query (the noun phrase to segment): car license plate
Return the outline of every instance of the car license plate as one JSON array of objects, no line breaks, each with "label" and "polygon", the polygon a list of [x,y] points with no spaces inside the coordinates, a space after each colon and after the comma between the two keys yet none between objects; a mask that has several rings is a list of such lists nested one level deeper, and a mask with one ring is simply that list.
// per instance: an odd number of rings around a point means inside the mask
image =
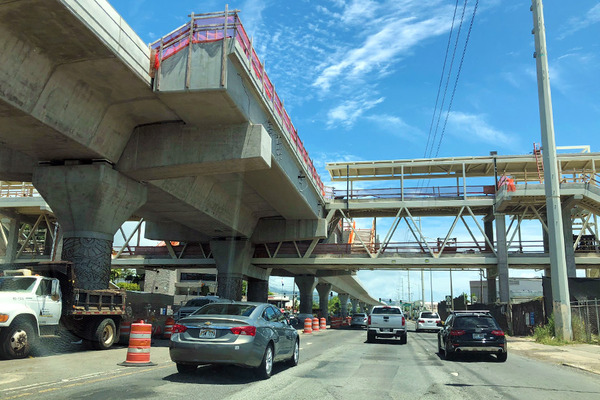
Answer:
[{"label": "car license plate", "polygon": [[214,329],[201,329],[199,335],[200,338],[215,338],[216,336],[216,330]]},{"label": "car license plate", "polygon": [[478,333],[474,333],[473,335],[473,339],[482,339],[484,338],[484,334]]}]

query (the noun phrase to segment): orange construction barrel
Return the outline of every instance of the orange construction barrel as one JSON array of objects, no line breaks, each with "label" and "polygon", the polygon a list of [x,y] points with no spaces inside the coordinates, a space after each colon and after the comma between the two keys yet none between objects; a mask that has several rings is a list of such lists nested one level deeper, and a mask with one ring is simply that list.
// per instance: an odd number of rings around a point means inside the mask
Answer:
[{"label": "orange construction barrel", "polygon": [[308,318],[307,317],[304,321],[304,328],[303,333],[308,333],[308,334],[312,333],[312,319]]},{"label": "orange construction barrel", "polygon": [[133,323],[131,326],[129,345],[127,352],[126,361],[117,365],[128,366],[152,366],[157,364],[150,362],[150,353],[152,330],[152,325],[143,323]]},{"label": "orange construction barrel", "polygon": [[319,331],[319,319],[315,317],[312,320],[312,328],[313,332]]},{"label": "orange construction barrel", "polygon": [[326,319],[322,317],[321,319],[320,317],[320,330],[326,330]]}]

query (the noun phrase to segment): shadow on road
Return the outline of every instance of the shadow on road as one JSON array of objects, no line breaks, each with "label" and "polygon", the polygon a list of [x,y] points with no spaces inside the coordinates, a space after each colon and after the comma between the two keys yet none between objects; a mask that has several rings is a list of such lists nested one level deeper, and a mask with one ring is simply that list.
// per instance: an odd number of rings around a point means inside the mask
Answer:
[{"label": "shadow on road", "polygon": [[[254,369],[235,366],[209,365],[199,366],[194,372],[187,374],[176,373],[167,376],[162,379],[170,382],[202,384],[221,385],[236,385],[254,382],[261,380],[255,374]],[[283,371],[291,367],[278,363],[273,366],[272,377]]]}]

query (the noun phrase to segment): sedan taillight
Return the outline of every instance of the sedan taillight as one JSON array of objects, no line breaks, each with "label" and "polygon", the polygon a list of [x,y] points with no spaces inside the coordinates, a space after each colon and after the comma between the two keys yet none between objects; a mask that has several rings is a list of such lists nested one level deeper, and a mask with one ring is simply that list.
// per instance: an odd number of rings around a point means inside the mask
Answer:
[{"label": "sedan taillight", "polygon": [[179,324],[174,324],[172,329],[172,333],[174,334],[177,333],[182,333],[186,331],[187,329],[187,327],[183,325]]},{"label": "sedan taillight", "polygon": [[230,328],[230,330],[233,334],[238,335],[256,336],[256,327],[254,326],[243,326],[241,327],[234,327]]},{"label": "sedan taillight", "polygon": [[423,320],[418,320],[418,323],[425,323],[425,321]]},{"label": "sedan taillight", "polygon": [[491,333],[492,335],[497,336],[505,336],[504,332],[501,330],[493,330]]},{"label": "sedan taillight", "polygon": [[449,332],[451,336],[460,336],[466,333],[465,330],[459,330],[453,329]]}]

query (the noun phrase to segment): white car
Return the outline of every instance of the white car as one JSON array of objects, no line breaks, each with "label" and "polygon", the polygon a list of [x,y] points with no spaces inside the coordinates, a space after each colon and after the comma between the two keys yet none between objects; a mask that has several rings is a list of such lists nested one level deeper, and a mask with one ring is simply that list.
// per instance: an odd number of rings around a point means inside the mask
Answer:
[{"label": "white car", "polygon": [[415,330],[416,332],[428,330],[432,330],[437,331],[441,329],[437,324],[441,321],[440,317],[437,313],[430,311],[421,311],[416,321],[416,325]]}]

